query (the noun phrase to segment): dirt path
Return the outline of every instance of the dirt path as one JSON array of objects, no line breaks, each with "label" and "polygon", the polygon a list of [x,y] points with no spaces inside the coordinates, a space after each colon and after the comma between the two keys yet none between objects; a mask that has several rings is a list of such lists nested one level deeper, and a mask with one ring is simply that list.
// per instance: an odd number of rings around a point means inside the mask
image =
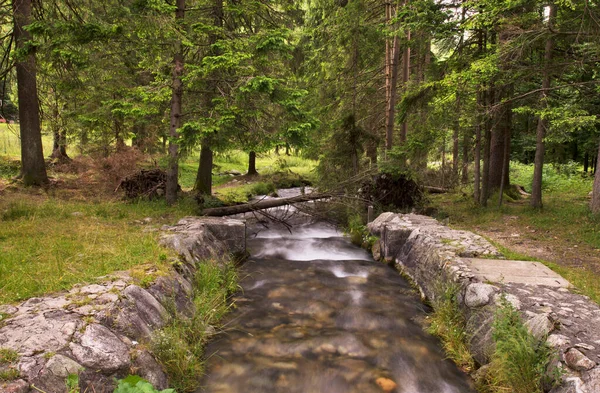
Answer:
[{"label": "dirt path", "polygon": [[518,216],[504,215],[501,220],[485,226],[476,226],[469,229],[515,252],[543,260],[555,263],[562,266],[590,271],[600,275],[600,250],[583,243],[575,244],[548,231],[542,231],[522,224]]}]

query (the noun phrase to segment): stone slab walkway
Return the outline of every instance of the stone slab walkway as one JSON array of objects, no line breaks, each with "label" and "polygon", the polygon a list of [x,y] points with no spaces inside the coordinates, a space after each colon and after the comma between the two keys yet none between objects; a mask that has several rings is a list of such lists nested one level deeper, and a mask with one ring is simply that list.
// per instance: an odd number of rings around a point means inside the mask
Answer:
[{"label": "stone slab walkway", "polygon": [[571,285],[567,280],[544,265],[538,262],[509,260],[470,258],[463,258],[463,260],[468,266],[477,279],[483,282],[502,283],[510,283],[530,285],[543,285],[553,287],[569,288]]}]

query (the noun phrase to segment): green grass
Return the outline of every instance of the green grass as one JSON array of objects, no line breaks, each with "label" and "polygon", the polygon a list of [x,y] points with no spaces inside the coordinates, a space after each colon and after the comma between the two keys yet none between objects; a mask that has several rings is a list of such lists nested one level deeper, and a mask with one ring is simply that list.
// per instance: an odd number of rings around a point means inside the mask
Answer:
[{"label": "green grass", "polygon": [[550,377],[557,377],[557,375],[546,376],[546,371],[553,354],[552,350],[545,342],[545,338],[540,340],[534,337],[523,324],[519,312],[512,307],[507,301],[497,309],[494,321],[492,335],[495,345],[495,349],[490,362],[489,368],[482,379],[478,381],[478,390],[487,393],[500,393],[504,392],[523,393],[542,393],[544,382],[553,382],[544,380]]},{"label": "green grass", "polygon": [[181,393],[196,391],[199,386],[199,377],[204,373],[204,346],[214,330],[214,327],[229,309],[228,296],[237,289],[237,276],[236,271],[232,263],[227,264],[217,263],[213,261],[206,261],[200,265],[194,279],[194,294],[195,314],[190,318],[176,316],[169,325],[154,334],[151,343],[152,351],[163,366],[169,378],[171,387]]},{"label": "green grass", "polygon": [[146,217],[154,219],[151,225],[172,224],[180,217],[195,213],[194,201],[184,201],[174,208],[168,208],[163,201],[130,203],[116,202],[103,202],[95,203],[73,202],[16,194],[0,201],[0,304],[9,303],[52,292],[69,289],[72,285],[82,282],[93,282],[96,278],[118,270],[126,270],[143,264],[166,265],[165,255],[168,251],[157,244],[158,232],[143,232],[147,226],[136,222]]},{"label": "green grass", "polygon": [[19,358],[19,356],[17,352],[13,350],[5,348],[0,348],[0,365],[4,365],[16,362]]},{"label": "green grass", "polygon": [[440,338],[447,356],[456,363],[459,367],[467,372],[473,371],[475,366],[475,362],[469,351],[468,338],[466,327],[466,321],[458,303],[457,296],[460,289],[455,285],[447,285],[441,292],[441,296],[432,300],[432,304],[434,311],[428,317],[429,325],[427,329],[428,332]]},{"label": "green grass", "polygon": [[[278,156],[271,152],[258,154],[256,162],[257,170],[259,174],[268,178],[282,173],[292,173],[305,179],[314,180],[315,175],[314,170],[317,162],[299,157],[282,155]],[[246,173],[248,164],[248,154],[241,151],[236,150],[226,153],[215,153],[213,163],[213,186],[216,187],[224,184],[234,179],[229,175],[218,175],[229,170],[236,170],[242,173]],[[198,167],[198,154],[195,152],[180,162],[180,183],[183,189],[191,189],[194,185],[195,180]]]},{"label": "green grass", "polygon": [[[554,382],[546,379],[552,378],[555,382],[560,380],[557,369],[554,375],[546,375],[547,367],[555,353],[545,344],[545,339],[540,340],[531,335],[521,320],[520,313],[511,306],[508,302],[504,301],[496,311],[492,328],[492,338],[494,342],[494,349],[489,365],[476,373],[476,380],[477,390],[482,393],[543,393],[542,386]],[[447,356],[466,372],[473,372],[475,368],[475,362],[470,352],[468,343],[470,338],[467,332],[466,321],[457,299],[459,288],[455,285],[448,285],[441,292],[441,296],[432,301],[433,311],[428,317],[428,332],[440,338]]]},{"label": "green grass", "polygon": [[0,381],[12,381],[18,379],[20,374],[18,370],[14,368],[9,368],[7,369],[1,369],[0,372]]},{"label": "green grass", "polygon": [[17,352],[13,350],[5,348],[0,348],[0,381],[9,381],[17,379],[19,376],[19,372],[16,368],[16,364],[19,359],[19,356]]},{"label": "green grass", "polygon": [[[0,124],[0,156],[4,156],[12,158],[20,158],[21,151],[19,133],[19,125],[17,124],[12,125],[6,124]],[[53,141],[52,136],[50,135],[42,134],[42,141],[44,156],[48,156],[52,153]]]}]

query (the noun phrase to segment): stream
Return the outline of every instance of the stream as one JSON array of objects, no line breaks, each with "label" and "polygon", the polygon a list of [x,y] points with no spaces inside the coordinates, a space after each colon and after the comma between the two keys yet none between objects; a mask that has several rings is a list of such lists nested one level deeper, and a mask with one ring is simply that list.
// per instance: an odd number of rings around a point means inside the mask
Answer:
[{"label": "stream", "polygon": [[279,225],[255,226],[249,230],[248,246],[252,257],[239,269],[241,290],[233,297],[234,306],[224,322],[223,331],[210,342],[206,350],[208,359],[201,392],[222,393],[367,393],[374,392],[415,393],[463,393],[474,392],[469,378],[445,357],[438,340],[425,332],[423,326],[426,311],[417,294],[394,269],[373,259],[366,251],[353,245],[335,227],[322,222],[295,224],[291,231]]}]

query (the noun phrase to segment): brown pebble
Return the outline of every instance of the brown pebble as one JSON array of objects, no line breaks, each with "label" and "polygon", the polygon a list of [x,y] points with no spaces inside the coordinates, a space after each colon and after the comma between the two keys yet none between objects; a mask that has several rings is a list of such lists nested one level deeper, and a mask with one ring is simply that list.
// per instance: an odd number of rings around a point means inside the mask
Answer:
[{"label": "brown pebble", "polygon": [[376,382],[379,386],[384,392],[390,392],[396,388],[397,384],[392,380],[388,378],[381,377],[376,380]]}]

